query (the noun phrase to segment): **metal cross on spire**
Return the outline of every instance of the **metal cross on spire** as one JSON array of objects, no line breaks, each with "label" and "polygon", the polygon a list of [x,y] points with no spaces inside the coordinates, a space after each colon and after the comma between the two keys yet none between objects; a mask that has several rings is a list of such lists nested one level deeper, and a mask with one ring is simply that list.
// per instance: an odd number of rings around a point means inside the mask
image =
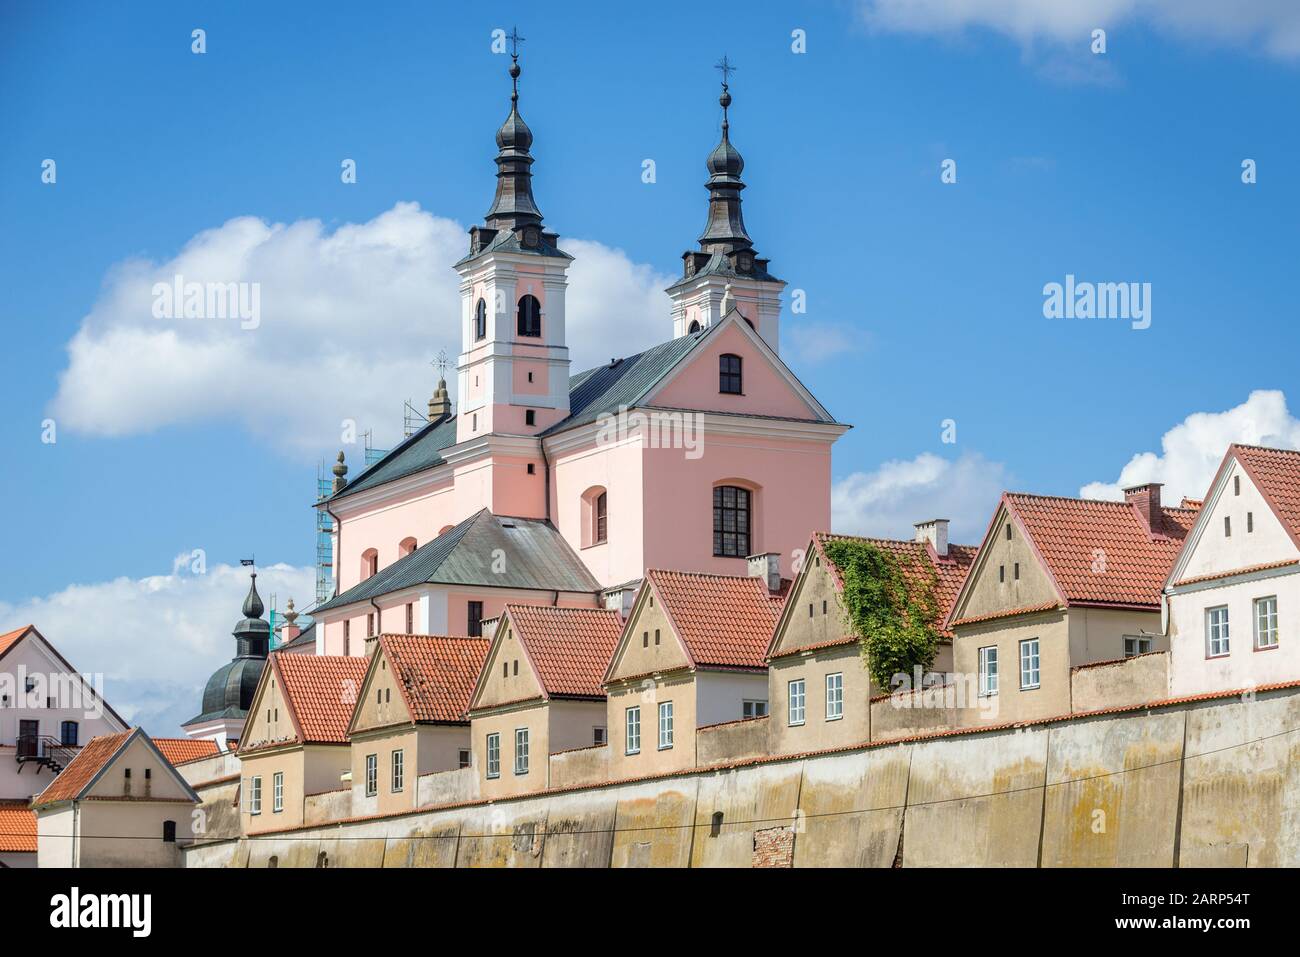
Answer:
[{"label": "metal cross on spire", "polygon": [[445,378],[445,370],[449,367],[450,363],[447,357],[445,350],[440,349],[435,359],[431,360],[431,366],[439,370],[440,376]]},{"label": "metal cross on spire", "polygon": [[725,54],[714,67],[722,73],[722,84],[724,91],[728,86],[729,78],[730,74],[738,70]]},{"label": "metal cross on spire", "polygon": [[511,45],[510,54],[513,60],[518,60],[518,44],[525,42],[525,38],[519,35],[516,27],[512,27],[512,31],[507,37]]}]

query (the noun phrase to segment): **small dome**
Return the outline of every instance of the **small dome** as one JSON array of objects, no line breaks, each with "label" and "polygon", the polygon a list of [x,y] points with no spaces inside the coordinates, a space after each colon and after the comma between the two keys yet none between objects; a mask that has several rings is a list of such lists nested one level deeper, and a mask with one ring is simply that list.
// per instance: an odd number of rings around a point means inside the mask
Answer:
[{"label": "small dome", "polygon": [[530,149],[533,139],[533,135],[513,105],[511,111],[495,137],[499,150],[514,150],[526,152]]},{"label": "small dome", "polygon": [[[212,674],[205,687],[202,700],[202,715],[220,715],[242,716],[251,706],[258,683],[267,662],[265,658],[237,658],[227,663]],[[237,711],[240,715],[231,714]]]},{"label": "small dome", "polygon": [[744,167],[744,162],[739,152],[730,143],[725,130],[723,138],[716,148],[710,154],[707,161],[707,167],[711,175],[716,177],[720,176],[734,178],[739,177]]}]

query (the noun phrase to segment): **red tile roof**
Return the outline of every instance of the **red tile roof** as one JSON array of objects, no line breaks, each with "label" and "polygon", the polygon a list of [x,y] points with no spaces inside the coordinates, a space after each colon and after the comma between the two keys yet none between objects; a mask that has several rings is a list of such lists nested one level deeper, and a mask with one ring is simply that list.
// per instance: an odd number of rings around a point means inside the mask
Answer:
[{"label": "red tile roof", "polygon": [[603,680],[623,627],[621,616],[612,610],[511,604],[505,610],[535,672],[546,696],[604,697]]},{"label": "red tile roof", "polygon": [[21,802],[0,802],[0,853],[37,852],[37,828],[35,814],[29,807],[26,801]]},{"label": "red tile roof", "polygon": [[172,766],[210,756],[220,753],[217,744],[214,740],[206,739],[176,738],[153,738],[154,743]]},{"label": "red tile roof", "polygon": [[978,552],[977,546],[949,545],[947,556],[939,556],[928,543],[909,540],[866,538],[823,532],[814,533],[815,548],[830,568],[837,592],[843,590],[843,581],[840,571],[826,553],[825,544],[832,541],[858,541],[867,542],[890,552],[898,559],[903,576],[910,583],[928,583],[933,586],[937,615],[932,623],[941,636],[952,638],[952,632],[944,628],[944,624]]},{"label": "red tile roof", "polygon": [[1300,452],[1238,444],[1229,446],[1227,455],[1235,456],[1275,512],[1294,542],[1300,547]]},{"label": "red tile roof", "polygon": [[13,646],[34,626],[29,624],[10,632],[0,635],[0,656],[4,655]]},{"label": "red tile roof", "polygon": [[415,722],[465,722],[470,699],[491,643],[487,638],[407,635],[386,634],[379,637],[380,648],[391,666],[411,717]]},{"label": "red tile roof", "polygon": [[1023,530],[1056,584],[1060,596],[1067,604],[1092,603],[1153,608],[1158,606],[1162,588],[1185,537],[1197,516],[1196,509],[1162,508],[1163,528],[1149,532],[1137,507],[1127,502],[1101,501],[1006,492],[1003,503]]},{"label": "red tile roof", "polygon": [[348,740],[347,731],[369,662],[369,658],[356,656],[321,656],[277,652],[272,653],[270,658],[298,733],[298,743],[346,744]]},{"label": "red tile roof", "polygon": [[125,731],[110,735],[104,735],[93,738],[57,776],[40,795],[33,799],[33,806],[38,806],[77,799],[91,781],[113,758],[122,748],[134,732]]},{"label": "red tile roof", "polygon": [[693,666],[714,666],[752,668],[765,668],[766,649],[782,610],[782,603],[773,599],[763,582],[756,577],[739,577],[652,569],[646,572],[646,586],[654,589],[670,622],[685,645]]}]

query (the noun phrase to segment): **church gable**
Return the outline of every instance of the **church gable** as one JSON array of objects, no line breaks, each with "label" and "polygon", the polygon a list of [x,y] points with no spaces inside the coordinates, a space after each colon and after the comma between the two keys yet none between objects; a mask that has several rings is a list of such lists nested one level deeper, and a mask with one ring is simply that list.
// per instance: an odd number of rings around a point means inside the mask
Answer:
[{"label": "church gable", "polygon": [[643,586],[626,624],[606,675],[606,682],[658,672],[666,672],[690,667],[691,661],[651,584],[647,581]]},{"label": "church gable", "polygon": [[543,689],[522,642],[518,637],[507,614],[498,625],[480,680],[471,704],[471,709],[490,708],[509,703],[543,697]]},{"label": "church gable", "polygon": [[[745,415],[759,415],[808,420],[830,421],[830,417],[784,365],[743,322],[735,312],[720,325],[702,338],[699,345],[647,396],[643,404],[667,408],[695,409]],[[739,379],[730,376],[724,384],[722,377],[724,356],[739,359]],[[727,372],[737,368],[734,359],[728,358]]]},{"label": "church gable", "polygon": [[372,658],[352,719],[351,732],[357,732],[407,723],[411,723],[412,719],[386,650],[381,641]]}]

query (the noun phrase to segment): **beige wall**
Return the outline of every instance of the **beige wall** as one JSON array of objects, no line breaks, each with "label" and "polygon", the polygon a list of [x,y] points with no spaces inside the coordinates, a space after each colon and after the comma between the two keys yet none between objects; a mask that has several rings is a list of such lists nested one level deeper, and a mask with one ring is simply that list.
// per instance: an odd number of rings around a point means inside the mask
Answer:
[{"label": "beige wall", "polygon": [[[632,609],[624,629],[624,641],[616,651],[610,673],[611,680],[644,675],[654,672],[667,672],[687,667],[689,659],[650,587],[642,588],[637,602]],[[656,643],[656,631],[660,639]]]},{"label": "beige wall", "polygon": [[410,723],[411,717],[393,671],[389,666],[386,655],[377,650],[371,660],[351,722],[351,732],[355,734],[376,728],[389,728]]},{"label": "beige wall", "polygon": [[189,799],[184,789],[173,777],[171,769],[142,736],[137,736],[122,752],[116,755],[86,796],[90,798],[116,798],[124,796],[165,800]]},{"label": "beige wall", "polygon": [[[350,770],[350,750],[348,745],[291,745],[254,754],[242,753],[241,784],[241,821],[244,834],[296,826],[304,821],[304,802],[306,795],[335,791],[343,785],[341,776]],[[261,776],[262,809],[259,815],[251,814],[249,808],[251,781],[254,776]],[[277,813],[274,809],[274,777],[277,772],[283,773],[283,809]]]},{"label": "beige wall", "polygon": [[823,644],[841,639],[849,633],[829,568],[821,563],[820,555],[810,549],[810,556],[802,574],[796,579],[791,597],[787,601],[786,610],[778,627],[778,635],[773,653],[778,654],[784,650]]},{"label": "beige wall", "polygon": [[[539,699],[533,702],[492,711],[472,712],[471,731],[473,759],[479,780],[480,792],[485,798],[496,798],[546,789],[549,772],[550,735],[549,706]],[[529,757],[527,773],[515,774],[515,731],[523,728],[528,729]],[[500,748],[499,777],[488,778],[487,737],[494,733],[499,734]]]},{"label": "beige wall", "polygon": [[610,748],[608,744],[603,746],[564,751],[550,755],[550,780],[552,788],[559,788],[602,783],[610,779],[609,764]]},{"label": "beige wall", "polygon": [[769,727],[771,720],[767,716],[704,727],[696,731],[696,749],[697,761],[700,766],[726,763],[749,758],[764,757],[771,753],[769,742]]},{"label": "beige wall", "polygon": [[[636,680],[626,684],[616,683],[607,687],[607,724],[609,730],[611,779],[620,779],[694,767],[696,763],[695,744],[697,692],[694,674],[680,670],[674,673]],[[673,747],[661,749],[658,745],[658,704],[673,701]],[[635,754],[626,754],[626,709],[640,707],[640,751]]]},{"label": "beige wall", "polygon": [[[183,866],[180,844],[191,841],[194,804],[187,800],[161,802],[140,800],[126,801],[84,800],[57,806],[38,814],[38,862],[41,867],[87,867],[106,868]],[[164,821],[175,822],[177,844],[162,841]]]},{"label": "beige wall", "polygon": [[1119,661],[1076,668],[1072,673],[1072,708],[1075,713],[1161,700],[1169,698],[1169,651],[1162,651],[1137,656]]},{"label": "beige wall", "polygon": [[[866,742],[870,737],[870,680],[856,643],[807,653],[800,653],[772,660],[769,665],[770,746],[773,754],[797,753]],[[843,718],[830,720],[826,716],[826,676],[836,673],[843,674]],[[802,725],[790,725],[788,703],[789,683],[801,679],[805,681],[805,719]]]},{"label": "beige wall", "polygon": [[[954,613],[954,619],[978,616],[1060,600],[1053,584],[1017,525],[1011,522],[1011,539],[1006,538],[1006,526],[1011,521],[1005,508],[999,508],[990,536],[980,551],[975,564],[969,573],[966,593]],[[1004,570],[1003,581],[999,580],[999,568]],[[1019,567],[1019,579],[1014,575],[1017,563]]]},{"label": "beige wall", "polygon": [[[352,804],[354,814],[391,813],[418,806],[417,777],[425,774],[459,769],[460,750],[471,748],[470,725],[406,724],[400,726],[355,732],[351,740]],[[374,754],[377,759],[377,793],[368,797],[366,793],[366,756]],[[403,754],[403,777],[401,790],[393,790],[393,754],[397,750]]]},{"label": "beige wall", "polygon": [[283,695],[282,688],[269,663],[261,680],[240,741],[240,750],[276,743],[293,741],[297,733]]},{"label": "beige wall", "polygon": [[513,627],[507,618],[500,623],[494,636],[482,677],[482,686],[478,689],[472,704],[473,709],[490,708],[534,698],[542,697],[542,688],[539,680],[534,673],[520,641],[515,634]]}]

